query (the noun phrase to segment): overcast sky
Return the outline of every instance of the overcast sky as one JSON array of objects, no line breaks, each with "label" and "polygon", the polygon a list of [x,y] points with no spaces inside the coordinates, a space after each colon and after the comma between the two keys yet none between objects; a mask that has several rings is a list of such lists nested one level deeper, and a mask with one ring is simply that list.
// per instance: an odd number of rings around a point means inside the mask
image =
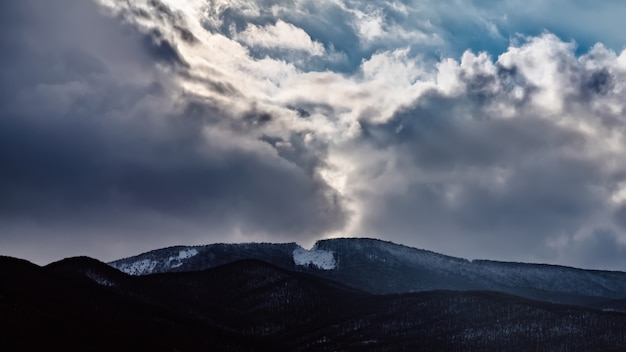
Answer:
[{"label": "overcast sky", "polygon": [[0,253],[44,264],[69,256],[86,255],[107,261],[170,245],[227,242],[297,242],[306,247],[328,237],[373,237],[461,257],[551,263],[598,269],[626,270],[626,57],[623,21],[626,16],[626,2],[579,0],[432,1],[274,0],[22,0],[0,2]]}]

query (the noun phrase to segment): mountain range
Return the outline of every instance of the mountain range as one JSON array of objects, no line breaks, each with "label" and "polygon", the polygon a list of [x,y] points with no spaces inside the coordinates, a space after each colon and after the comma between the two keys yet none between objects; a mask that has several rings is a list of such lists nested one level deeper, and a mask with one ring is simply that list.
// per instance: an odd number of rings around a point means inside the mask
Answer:
[{"label": "mountain range", "polygon": [[287,270],[308,273],[321,278],[343,283],[348,286],[374,294],[392,294],[438,290],[477,290],[502,292],[527,298],[557,303],[583,305],[608,304],[612,300],[626,299],[626,272],[587,270],[561,266],[477,260],[471,261],[375,239],[361,238],[338,238],[318,241],[309,251],[294,243],[275,244],[269,243],[221,244],[187,247],[172,247],[153,251],[108,263],[117,269],[132,275],[142,275],[166,272],[199,271],[243,259],[257,259]]},{"label": "mountain range", "polygon": [[544,265],[465,260],[372,239],[332,239],[318,242],[310,251],[294,244],[218,244],[205,246],[165,248],[106,264],[88,257],[69,258],[42,267],[16,258],[0,257],[0,351],[64,350],[69,351],[411,351],[626,351],[626,313],[621,312],[624,306],[624,273],[586,270]]}]

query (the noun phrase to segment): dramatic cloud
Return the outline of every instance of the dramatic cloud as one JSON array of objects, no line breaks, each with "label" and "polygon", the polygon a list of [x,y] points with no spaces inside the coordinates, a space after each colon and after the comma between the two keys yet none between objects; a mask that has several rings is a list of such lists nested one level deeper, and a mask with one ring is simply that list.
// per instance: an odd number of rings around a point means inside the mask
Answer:
[{"label": "dramatic cloud", "polygon": [[[581,57],[574,56],[574,46],[546,33],[518,47],[511,47],[494,62],[485,54],[464,53],[461,62],[447,61],[440,64],[436,88],[419,96],[412,105],[402,109],[386,124],[365,124],[361,143],[375,143],[377,148],[367,150],[368,170],[377,169],[371,178],[364,178],[365,170],[356,170],[352,185],[362,183],[358,193],[364,209],[361,231],[369,229],[381,234],[395,228],[398,240],[415,235],[423,246],[436,246],[448,252],[494,253],[500,259],[515,258],[522,252],[538,260],[557,261],[591,266],[591,261],[579,262],[580,256],[567,257],[565,253],[572,244],[608,228],[616,230],[601,232],[622,247],[626,241],[617,219],[623,204],[624,148],[623,81],[626,70],[626,53],[619,56],[599,45]],[[345,153],[356,159],[365,158],[349,149]]]},{"label": "dramatic cloud", "polygon": [[[0,6],[0,65],[0,167],[0,247],[3,253],[45,262],[67,255],[88,254],[107,260],[166,245],[240,241],[296,241],[308,245],[316,239],[333,236],[372,236],[464,257],[533,261],[623,270],[626,266],[626,219],[625,108],[626,56],[616,27],[594,22],[601,17],[614,22],[626,7],[618,3],[595,5],[589,2],[470,2],[296,1],[157,0],[88,2],[28,0]],[[556,10],[571,17],[567,22],[548,13]],[[584,34],[570,23],[588,24]]]},{"label": "dramatic cloud", "polygon": [[[294,134],[284,140],[264,135],[262,125],[272,121],[271,112],[257,111],[252,104],[236,112],[184,91],[175,80],[178,71],[185,71],[188,64],[164,33],[158,34],[152,29],[142,32],[131,26],[120,26],[117,20],[100,15],[94,4],[67,1],[63,9],[57,4],[26,1],[14,5],[13,12],[28,11],[30,23],[20,21],[5,31],[3,67],[5,74],[0,84],[3,93],[0,120],[0,162],[3,166],[0,178],[0,245],[5,253],[52,260],[60,254],[79,253],[86,246],[88,252],[111,259],[122,254],[175,243],[263,239],[282,240],[300,240],[321,235],[342,225],[346,215],[334,191],[319,178],[314,169],[320,158],[297,145],[305,137]],[[61,26],[69,14],[78,21]],[[225,92],[231,94],[228,86],[214,86]],[[285,149],[286,158],[280,155],[279,148]],[[82,29],[78,34],[72,25]],[[129,250],[120,250],[127,243]],[[243,96],[239,103],[247,104]]]}]

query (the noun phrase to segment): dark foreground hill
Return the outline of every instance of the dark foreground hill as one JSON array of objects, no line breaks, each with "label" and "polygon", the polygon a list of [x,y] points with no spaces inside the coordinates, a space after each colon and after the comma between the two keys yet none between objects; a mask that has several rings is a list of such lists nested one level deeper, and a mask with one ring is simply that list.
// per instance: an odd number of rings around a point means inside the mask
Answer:
[{"label": "dark foreground hill", "polygon": [[14,258],[0,258],[0,351],[37,351],[46,350],[91,351],[403,351],[563,351],[626,350],[626,314],[544,303],[494,292],[435,291],[395,295],[374,295],[305,273],[288,271],[258,260],[244,260],[203,271],[129,276],[91,258],[71,258],[42,268]]}]

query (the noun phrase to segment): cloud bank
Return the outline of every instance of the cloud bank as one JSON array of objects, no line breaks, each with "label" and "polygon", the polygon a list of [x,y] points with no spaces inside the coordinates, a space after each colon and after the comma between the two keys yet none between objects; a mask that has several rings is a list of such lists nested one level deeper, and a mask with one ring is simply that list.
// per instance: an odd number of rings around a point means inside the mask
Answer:
[{"label": "cloud bank", "polygon": [[[296,241],[305,244],[330,236],[371,236],[468,258],[534,261],[624,270],[626,243],[625,101],[626,55],[612,26],[594,25],[583,35],[563,21],[544,17],[558,4],[506,1],[495,7],[479,1],[459,4],[343,1],[336,0],[285,2],[269,1],[97,1],[93,3],[65,0],[53,4],[39,0],[1,5],[0,64],[0,195],[0,247],[3,253],[45,262],[69,255],[86,254],[108,260],[167,245],[241,241]],[[560,10],[588,24],[600,16],[626,11],[619,3],[590,8],[583,1],[564,4]]]}]

